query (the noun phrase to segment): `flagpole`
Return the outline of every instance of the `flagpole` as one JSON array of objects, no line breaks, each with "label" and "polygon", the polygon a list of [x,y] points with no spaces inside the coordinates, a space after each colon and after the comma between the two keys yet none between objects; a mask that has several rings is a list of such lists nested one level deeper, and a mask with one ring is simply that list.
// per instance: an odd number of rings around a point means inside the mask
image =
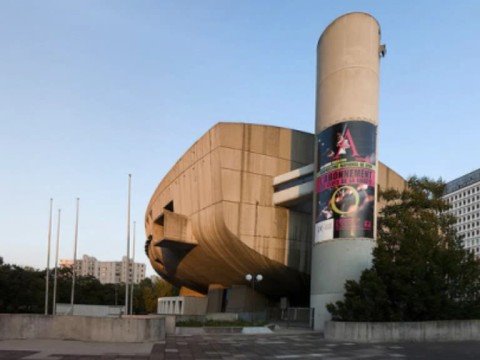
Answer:
[{"label": "flagpole", "polygon": [[135,249],[136,229],[136,221],[133,221],[133,237],[132,256],[132,281],[130,295],[131,295],[130,300],[130,314],[133,315],[133,297],[135,282],[135,255]]},{"label": "flagpole", "polygon": [[125,314],[128,315],[129,305],[129,278],[130,258],[129,260],[130,252],[130,215],[131,193],[131,174],[128,174],[128,194],[127,217],[127,261],[125,271]]},{"label": "flagpole", "polygon": [[53,299],[53,303],[52,314],[56,316],[56,304],[57,286],[57,282],[58,262],[60,234],[60,227],[61,213],[61,209],[59,209],[58,212],[57,232],[56,253],[55,261],[54,280]]},{"label": "flagpole", "polygon": [[76,265],[77,254],[78,234],[79,212],[79,198],[77,198],[76,201],[76,221],[75,225],[74,242],[74,253],[73,257],[72,274],[71,298],[71,313],[73,316],[74,304],[75,285],[76,275],[76,269],[75,265]]},{"label": "flagpole", "polygon": [[46,276],[45,277],[46,284],[45,285],[45,315],[48,315],[49,289],[49,277],[50,255],[51,241],[52,219],[52,212],[53,200],[51,197],[50,199],[49,223],[48,227],[47,256]]}]

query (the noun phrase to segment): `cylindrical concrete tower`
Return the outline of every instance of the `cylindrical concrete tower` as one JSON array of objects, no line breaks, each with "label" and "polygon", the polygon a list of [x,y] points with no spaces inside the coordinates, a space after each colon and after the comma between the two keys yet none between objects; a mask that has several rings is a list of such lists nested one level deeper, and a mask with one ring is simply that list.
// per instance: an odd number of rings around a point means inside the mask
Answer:
[{"label": "cylindrical concrete tower", "polygon": [[314,241],[312,253],[311,288],[311,306],[315,308],[315,329],[323,331],[324,321],[331,319],[325,305],[343,299],[345,281],[349,279],[358,280],[362,270],[370,266],[376,233],[376,197],[377,167],[376,144],[378,119],[379,63],[380,54],[383,50],[380,46],[380,33],[379,24],[371,15],[364,13],[350,13],[338,18],[329,25],[320,37],[317,49],[316,139],[315,156],[314,227]]}]

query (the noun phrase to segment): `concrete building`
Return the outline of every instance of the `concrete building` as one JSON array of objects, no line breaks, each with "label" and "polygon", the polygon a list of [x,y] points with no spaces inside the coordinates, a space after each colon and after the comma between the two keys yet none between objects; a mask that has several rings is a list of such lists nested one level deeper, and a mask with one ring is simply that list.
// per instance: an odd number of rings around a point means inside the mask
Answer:
[{"label": "concrete building", "polygon": [[[154,269],[166,280],[181,288],[181,296],[191,291],[208,296],[207,312],[229,312],[258,311],[267,306],[277,306],[281,303],[296,306],[309,306],[315,308],[315,328],[321,330],[329,315],[324,305],[342,298],[346,279],[358,280],[362,270],[370,266],[376,239],[377,195],[379,187],[402,189],[406,186],[404,179],[376,159],[376,148],[378,117],[379,62],[386,49],[380,42],[380,26],[373,17],[364,13],[352,13],[340,17],[329,25],[320,38],[317,49],[317,85],[315,134],[271,126],[237,123],[219,123],[202,136],[177,162],[161,181],[154,193],[147,208],[145,222],[147,239],[145,250]],[[263,281],[246,280],[247,273],[252,280],[260,273]]]},{"label": "concrete building", "polygon": [[[98,278],[98,262],[96,258],[87,255],[83,255],[81,259],[76,260],[75,265],[75,271],[78,276],[92,276]],[[59,259],[59,266],[64,268],[66,267],[71,268],[73,265],[73,259]]]},{"label": "concrete building", "polygon": [[[292,306],[309,306],[310,262],[312,247],[313,157],[315,138],[313,134],[279,127],[238,123],[219,123],[202,136],[177,162],[165,176],[155,191],[147,208],[145,222],[147,240],[145,248],[153,268],[166,280],[182,289],[181,296],[188,290],[208,296],[208,312],[231,312],[252,311],[252,303],[258,312],[266,306],[275,306],[285,297]],[[400,176],[379,162],[378,183],[380,187],[404,188],[405,182]],[[251,292],[251,284],[244,277],[248,274],[263,274],[263,280],[255,284],[255,292]]]},{"label": "concrete building", "polygon": [[[105,284],[109,283],[113,284],[118,283],[124,283],[127,264],[127,258],[123,256],[122,261],[99,261],[94,257],[83,255],[82,259],[77,260],[75,264],[75,271],[78,276],[92,276],[98,279],[101,283]],[[129,282],[137,284],[141,282],[145,277],[146,266],[142,263],[138,263],[132,264],[130,260],[129,278]],[[60,267],[71,267],[74,261],[70,259],[60,259]]]},{"label": "concrete building", "polygon": [[81,276],[94,276],[94,277],[98,278],[98,261],[95,257],[91,257],[87,255],[83,255],[81,259],[76,262],[75,266],[76,274],[80,275]]},{"label": "concrete building", "polygon": [[[129,283],[133,283],[137,284],[141,282],[145,277],[146,265],[142,263],[138,263],[132,264],[130,261],[129,276]],[[120,282],[125,282],[126,277],[125,276],[125,270],[127,266],[127,257],[123,257],[122,260],[121,265],[120,278]],[[115,263],[111,265],[116,271],[119,266],[118,262],[112,262]]]},{"label": "concrete building", "polygon": [[380,25],[371,15],[363,13],[350,13],[335,19],[323,32],[317,45],[317,69],[315,167],[315,190],[314,195],[315,233],[313,237],[311,291],[310,305],[315,309],[315,328],[323,331],[323,323],[331,318],[325,305],[343,299],[345,281],[351,279],[358,280],[362,271],[371,266],[372,251],[376,244],[377,140],[379,81],[380,59],[386,48],[380,44]]},{"label": "concrete building", "polygon": [[98,266],[98,278],[101,283],[117,283],[124,282],[120,280],[125,278],[124,272],[123,262],[105,261],[107,262],[100,262]]},{"label": "concrete building", "polygon": [[450,213],[456,216],[457,220],[456,227],[457,232],[463,237],[463,247],[473,252],[480,259],[480,169],[476,170],[451,181],[446,184],[444,199],[448,201],[452,206]]}]

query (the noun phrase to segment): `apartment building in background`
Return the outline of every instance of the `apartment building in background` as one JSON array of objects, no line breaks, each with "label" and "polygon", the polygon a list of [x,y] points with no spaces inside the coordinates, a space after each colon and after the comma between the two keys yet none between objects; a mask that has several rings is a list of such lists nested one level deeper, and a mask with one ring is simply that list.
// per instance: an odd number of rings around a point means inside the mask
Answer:
[{"label": "apartment building in background", "polygon": [[473,252],[477,258],[480,258],[480,169],[476,170],[451,181],[447,183],[444,197],[453,207],[449,210],[457,219],[456,228],[458,233],[463,237],[463,247]]},{"label": "apartment building in background", "polygon": [[[78,276],[92,276],[98,279],[103,284],[125,283],[126,275],[126,270],[128,266],[128,262],[126,257],[122,257],[122,261],[99,261],[94,257],[86,255],[83,255],[81,259],[76,260],[75,265],[75,271]],[[145,277],[146,266],[142,263],[133,263],[130,261],[128,276],[129,276],[129,283],[139,284]],[[73,267],[73,260],[69,259],[60,259],[60,267]]]}]

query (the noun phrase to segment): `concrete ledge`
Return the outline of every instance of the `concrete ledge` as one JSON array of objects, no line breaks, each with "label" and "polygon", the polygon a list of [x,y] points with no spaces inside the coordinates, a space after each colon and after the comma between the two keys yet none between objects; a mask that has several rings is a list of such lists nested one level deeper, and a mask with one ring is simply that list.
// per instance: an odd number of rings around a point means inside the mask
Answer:
[{"label": "concrete ledge", "polygon": [[325,339],[342,341],[363,342],[381,342],[404,341],[414,342],[431,341],[459,341],[480,340],[480,320],[455,320],[453,321],[435,321],[413,322],[336,322],[330,321],[326,323],[324,335]]},{"label": "concrete ledge", "polygon": [[165,319],[157,317],[147,318],[149,317],[136,318],[132,317],[124,318],[117,318],[77,316],[58,316],[30,314],[0,314],[0,339],[48,339],[71,340],[106,342],[130,342],[159,341],[165,339]]},{"label": "concrete ledge", "polygon": [[177,327],[175,330],[175,335],[187,336],[190,335],[221,334],[270,334],[273,332],[267,327],[207,327]]},{"label": "concrete ledge", "polygon": [[238,333],[236,334],[242,333],[242,327],[176,327],[175,334],[178,335],[194,335],[217,334],[233,334]]},{"label": "concrete ledge", "polygon": [[270,328],[266,327],[245,327],[242,329],[242,333],[245,334],[271,334],[272,332],[272,330]]}]

